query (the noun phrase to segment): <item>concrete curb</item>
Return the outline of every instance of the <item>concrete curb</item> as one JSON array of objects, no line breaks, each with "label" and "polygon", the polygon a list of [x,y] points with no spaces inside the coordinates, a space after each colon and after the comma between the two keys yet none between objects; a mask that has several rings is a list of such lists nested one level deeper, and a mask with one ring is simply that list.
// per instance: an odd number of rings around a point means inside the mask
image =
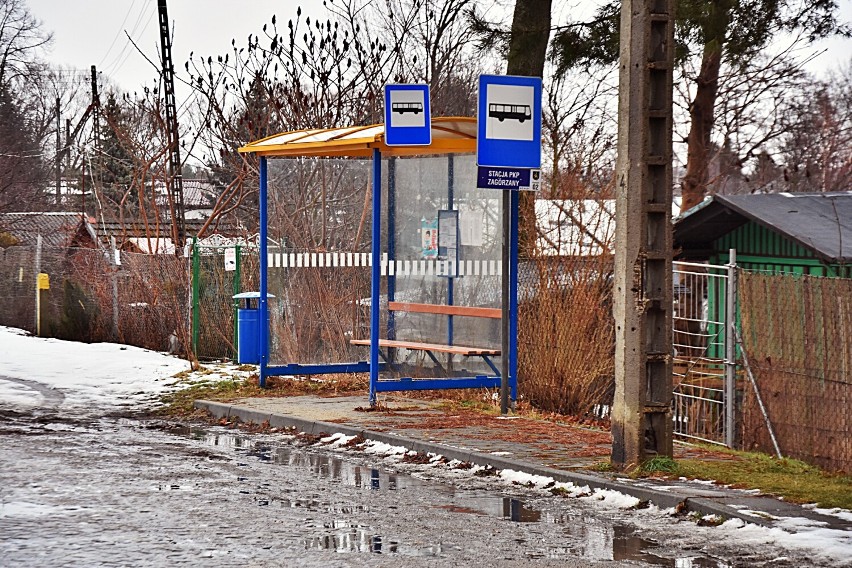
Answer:
[{"label": "concrete curb", "polygon": [[490,466],[498,470],[509,469],[529,474],[550,477],[559,482],[570,482],[579,486],[616,491],[652,503],[662,509],[680,507],[682,511],[708,515],[715,515],[728,519],[739,519],[745,522],[768,527],[774,526],[772,519],[746,514],[714,498],[683,490],[658,490],[592,474],[560,470],[500,456],[405,437],[336,423],[305,419],[288,415],[264,412],[236,405],[196,399],[194,407],[209,411],[215,418],[237,418],[241,421],[259,424],[267,421],[272,428],[295,428],[302,432],[314,435],[339,433],[349,436],[360,436],[367,439],[420,452],[438,454],[448,458],[483,466]]}]

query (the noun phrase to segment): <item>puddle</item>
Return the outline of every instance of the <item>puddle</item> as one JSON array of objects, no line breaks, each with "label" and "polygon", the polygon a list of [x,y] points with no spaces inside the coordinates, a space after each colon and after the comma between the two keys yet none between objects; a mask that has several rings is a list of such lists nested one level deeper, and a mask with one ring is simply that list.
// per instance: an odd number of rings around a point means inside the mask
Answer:
[{"label": "puddle", "polygon": [[[662,555],[663,548],[659,542],[641,537],[635,528],[581,515],[543,513],[514,498],[458,489],[450,485],[424,481],[408,476],[350,462],[337,456],[315,453],[308,449],[275,446],[267,442],[224,432],[192,429],[177,433],[201,441],[207,445],[231,449],[245,460],[252,460],[304,470],[315,476],[367,491],[391,492],[398,491],[416,491],[427,486],[431,493],[437,492],[450,502],[431,505],[435,509],[460,515],[477,515],[497,518],[516,523],[544,523],[564,526],[565,542],[549,544],[545,549],[530,550],[529,558],[557,558],[578,557],[595,561],[635,561],[649,565],[676,568],[729,568],[732,564],[703,556],[682,554],[674,558]],[[319,523],[307,522],[306,528],[318,534],[303,539],[306,550],[432,556],[442,553],[442,544],[413,546],[375,534],[373,528],[350,521],[345,516],[371,512],[369,505],[336,502],[313,498],[296,498],[274,497],[265,494],[255,496],[256,505],[264,507],[300,508],[306,511],[334,515],[334,521]],[[245,494],[256,494],[253,478],[238,475],[237,482],[246,484]],[[519,547],[529,546],[523,538],[517,538]],[[237,465],[248,467],[248,462],[237,459]],[[174,486],[160,489],[175,490]]]},{"label": "puddle", "polygon": [[661,547],[659,542],[639,536],[637,529],[619,524],[609,525],[593,524],[574,518],[564,531],[571,535],[576,543],[563,547],[556,547],[550,551],[557,557],[568,555],[577,556],[596,561],[639,561],[654,566],[677,568],[730,568],[732,564],[696,554],[695,556],[665,557],[657,553]]}]

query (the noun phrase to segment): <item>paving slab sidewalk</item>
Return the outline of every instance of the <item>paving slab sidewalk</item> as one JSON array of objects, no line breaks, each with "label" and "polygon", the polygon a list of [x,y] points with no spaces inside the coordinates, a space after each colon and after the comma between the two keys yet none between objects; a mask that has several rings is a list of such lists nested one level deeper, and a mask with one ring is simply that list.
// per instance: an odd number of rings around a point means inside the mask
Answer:
[{"label": "paving slab sidewalk", "polygon": [[[520,417],[505,418],[449,409],[435,401],[388,396],[383,402],[381,410],[371,412],[364,396],[321,397],[317,396],[279,397],[248,398],[226,403],[196,400],[195,407],[208,410],[216,418],[238,418],[241,422],[267,423],[274,428],[293,427],[310,434],[332,434],[359,435],[368,439],[481,465],[550,477],[557,481],[622,492],[664,508],[678,507],[682,510],[707,515],[712,514],[769,527],[779,526],[786,518],[805,518],[826,528],[852,532],[852,522],[778,499],[746,491],[693,482],[649,479],[635,480],[610,473],[585,470],[609,456],[611,439],[609,433],[598,429]],[[704,459],[725,459],[725,454],[714,455],[687,445],[675,444],[675,458],[699,455]]]}]

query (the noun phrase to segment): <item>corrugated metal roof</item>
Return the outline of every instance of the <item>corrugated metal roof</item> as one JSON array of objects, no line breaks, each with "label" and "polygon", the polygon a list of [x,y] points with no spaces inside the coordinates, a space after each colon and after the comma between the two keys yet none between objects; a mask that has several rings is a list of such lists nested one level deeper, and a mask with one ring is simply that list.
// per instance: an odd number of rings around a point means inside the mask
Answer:
[{"label": "corrugated metal roof", "polygon": [[833,263],[852,262],[852,192],[833,192],[829,193],[791,193],[734,195],[717,195],[688,211],[675,221],[674,238],[676,246],[695,250],[707,246],[715,240],[749,221],[754,222],[782,235],[806,248],[825,261]]},{"label": "corrugated metal roof", "polygon": [[384,156],[419,155],[474,152],[476,148],[476,119],[469,117],[440,117],[431,119],[432,144],[428,146],[387,146],[384,142],[384,125],[352,126],[329,129],[313,129],[280,133],[248,144],[238,149],[242,153],[254,153],[265,156],[297,157],[306,156],[347,157],[370,157],[374,148],[378,148]]}]

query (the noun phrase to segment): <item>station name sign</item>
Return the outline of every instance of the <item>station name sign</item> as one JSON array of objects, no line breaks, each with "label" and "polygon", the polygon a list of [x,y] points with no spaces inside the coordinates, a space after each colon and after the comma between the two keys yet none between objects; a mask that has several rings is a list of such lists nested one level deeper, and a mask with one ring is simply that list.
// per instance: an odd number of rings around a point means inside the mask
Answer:
[{"label": "station name sign", "polygon": [[477,183],[477,188],[484,189],[517,190],[527,190],[536,191],[540,190],[541,184],[541,173],[539,169],[479,166],[478,168]]}]

